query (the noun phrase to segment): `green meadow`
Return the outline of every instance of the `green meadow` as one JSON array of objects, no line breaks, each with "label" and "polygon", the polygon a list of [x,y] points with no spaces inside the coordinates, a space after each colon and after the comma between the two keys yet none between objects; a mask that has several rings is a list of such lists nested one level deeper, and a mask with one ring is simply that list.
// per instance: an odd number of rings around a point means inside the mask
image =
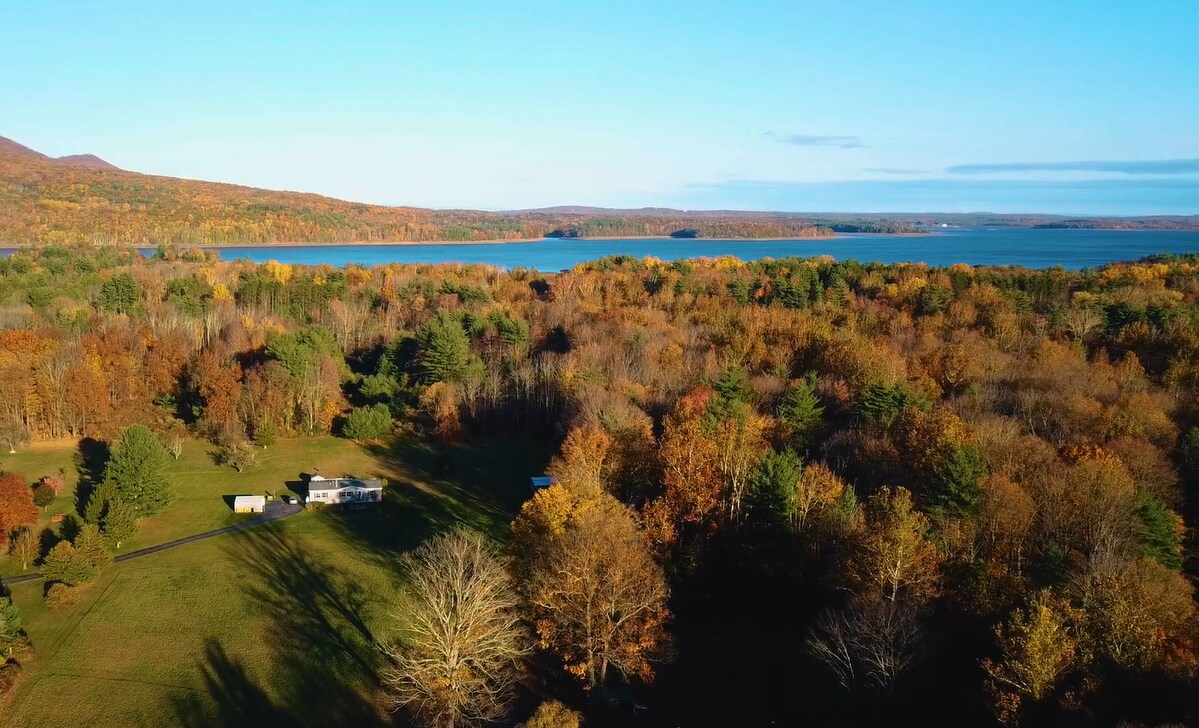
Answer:
[{"label": "green meadow", "polygon": [[[408,439],[366,446],[330,437],[284,441],[258,454],[258,465],[242,473],[213,465],[207,444],[190,440],[171,470],[177,500],[163,515],[146,522],[124,552],[236,523],[225,497],[245,493],[282,493],[303,474],[378,476],[388,481],[383,504],[356,510],[327,507],[114,565],[82,589],[77,606],[53,613],[44,606],[40,581],[10,587],[37,653],[0,709],[3,726],[162,726],[261,725],[265,726],[382,725],[391,722],[376,685],[381,658],[376,644],[394,639],[396,594],[404,583],[398,557],[431,535],[462,523],[500,538],[528,493],[527,476],[544,468],[547,454],[506,443],[435,447]],[[86,450],[74,443],[46,443],[0,458],[0,468],[33,478],[65,468],[89,478]],[[42,527],[54,530],[53,513],[73,514],[74,499],[66,494],[44,513]],[[4,558],[2,575],[19,574],[20,566]]]}]

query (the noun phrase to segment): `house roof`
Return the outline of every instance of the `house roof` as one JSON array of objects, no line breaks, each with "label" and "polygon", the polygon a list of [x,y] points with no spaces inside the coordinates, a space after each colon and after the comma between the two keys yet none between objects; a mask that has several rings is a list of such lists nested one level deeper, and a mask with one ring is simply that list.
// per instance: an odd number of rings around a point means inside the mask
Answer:
[{"label": "house roof", "polygon": [[265,496],[261,495],[236,495],[234,498],[234,505],[246,505],[265,504],[266,500]]},{"label": "house roof", "polygon": [[343,488],[352,487],[361,488],[369,490],[382,489],[382,484],[380,480],[376,479],[340,478],[335,478],[331,479],[325,479],[314,484],[310,481],[309,490],[338,490]]}]

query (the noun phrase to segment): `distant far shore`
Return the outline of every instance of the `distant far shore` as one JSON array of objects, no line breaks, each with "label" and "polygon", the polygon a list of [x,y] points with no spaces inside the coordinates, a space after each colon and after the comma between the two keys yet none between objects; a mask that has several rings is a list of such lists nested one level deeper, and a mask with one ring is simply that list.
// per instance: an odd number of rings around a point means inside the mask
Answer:
[{"label": "distant far shore", "polygon": [[[703,237],[689,238],[665,236],[623,236],[617,235],[597,237],[548,237],[521,239],[491,239],[466,241],[446,240],[406,241],[387,241],[295,242],[274,242],[231,244],[205,244],[185,245],[181,247],[208,249],[267,248],[275,247],[286,248],[353,246],[475,245],[520,244],[560,241],[655,240],[689,242],[725,242],[787,240],[833,240],[845,237],[925,237],[943,235],[938,231],[909,233],[836,233],[818,236],[781,236],[740,238],[720,237]],[[155,246],[136,244],[136,248],[150,248]]]}]

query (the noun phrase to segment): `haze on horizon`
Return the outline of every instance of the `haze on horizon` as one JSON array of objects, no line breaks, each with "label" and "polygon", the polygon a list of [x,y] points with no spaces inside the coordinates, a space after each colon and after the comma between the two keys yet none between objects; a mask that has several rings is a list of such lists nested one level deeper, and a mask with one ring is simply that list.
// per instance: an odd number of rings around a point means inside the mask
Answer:
[{"label": "haze on horizon", "polygon": [[312,192],[355,201],[448,208],[514,209],[556,205],[817,211],[976,211],[1081,214],[1199,214],[1199,52],[1191,37],[1199,23],[1199,3],[1172,0],[1114,7],[1021,0],[999,4],[933,2],[836,4],[812,2],[499,3],[327,2],[95,2],[52,0],[0,6],[0,134],[53,156],[91,152],[127,170]]}]

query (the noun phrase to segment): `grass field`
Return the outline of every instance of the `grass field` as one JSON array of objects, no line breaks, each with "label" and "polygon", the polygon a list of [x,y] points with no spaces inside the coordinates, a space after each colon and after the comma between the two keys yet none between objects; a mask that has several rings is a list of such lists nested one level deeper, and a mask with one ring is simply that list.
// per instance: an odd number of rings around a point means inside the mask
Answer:
[{"label": "grass field", "polygon": [[[375,643],[393,638],[392,604],[403,580],[396,563],[401,554],[434,533],[463,522],[500,538],[528,492],[526,476],[543,468],[546,455],[504,443],[461,446],[439,451],[409,440],[365,448],[333,437],[283,442],[260,455],[259,466],[242,474],[213,466],[202,443],[191,443],[171,470],[179,499],[164,515],[144,524],[131,549],[222,526],[234,520],[222,496],[236,493],[281,492],[285,482],[318,467],[323,474],[379,475],[390,482],[382,505],[355,511],[330,507],[116,565],[83,589],[79,604],[68,612],[49,612],[41,601],[41,583],[16,584],[11,588],[37,652],[0,714],[3,726],[384,725],[390,720],[379,701],[375,678],[380,662]],[[34,477],[73,460],[75,447],[54,443],[0,459],[0,467]],[[70,498],[61,498],[54,509],[70,508]],[[445,454],[452,456],[453,470],[447,474]]]}]

